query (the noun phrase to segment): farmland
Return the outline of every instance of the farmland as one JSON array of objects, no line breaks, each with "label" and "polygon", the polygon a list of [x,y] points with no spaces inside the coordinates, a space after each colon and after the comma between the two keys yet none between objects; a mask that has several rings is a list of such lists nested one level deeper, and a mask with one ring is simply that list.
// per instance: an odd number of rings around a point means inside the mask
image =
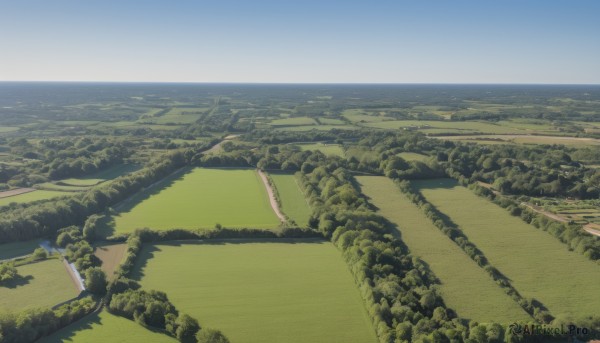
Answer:
[{"label": "farmland", "polygon": [[219,223],[227,227],[255,227],[276,228],[279,222],[270,206],[264,186],[254,170],[218,169],[197,168],[185,170],[183,174],[176,174],[152,188],[136,195],[121,207],[118,213],[108,225],[117,232],[132,232],[135,228],[148,227],[155,229],[186,228],[190,229],[201,228],[210,228]]},{"label": "farmland", "polygon": [[282,211],[299,225],[303,226],[307,226],[311,211],[311,210],[304,196],[297,183],[296,177],[292,174],[272,173],[270,175],[274,183],[280,199],[282,207]]},{"label": "farmland", "polygon": [[310,150],[319,151],[326,155],[344,156],[344,151],[340,145],[336,144],[314,143],[316,144],[298,144],[303,151]]},{"label": "farmland", "polygon": [[404,152],[397,155],[407,161],[417,161],[424,162],[428,160],[429,158],[430,157],[422,154],[409,152]]},{"label": "farmland", "polygon": [[[286,243],[234,242],[158,245],[143,247],[137,274],[146,289],[160,289],[167,292],[171,301],[181,310],[197,318],[204,326],[218,328],[234,342],[262,343],[289,342],[348,342],[375,342],[376,338],[353,280],[338,252],[330,243],[319,241],[290,241]],[[194,268],[190,269],[185,261],[194,261]]]},{"label": "farmland", "polygon": [[106,274],[108,278],[112,278],[115,270],[119,266],[123,259],[126,249],[126,244],[102,244],[95,247],[94,255],[100,260],[102,269]]},{"label": "farmland", "polygon": [[[491,263],[512,281],[514,287],[525,296],[537,299],[549,309],[552,314],[559,316],[569,316],[578,317],[595,314],[600,306],[600,300],[597,296],[597,282],[600,278],[600,269],[598,265],[579,254],[567,250],[566,246],[547,233],[539,230],[510,215],[507,211],[485,199],[479,197],[467,189],[457,185],[455,181],[447,179],[414,182],[414,186],[440,211],[449,217],[485,255]],[[551,267],[547,266],[551,260]]]},{"label": "farmland", "polygon": [[41,340],[40,343],[71,342],[82,342],[99,343],[106,342],[129,343],[147,343],[151,342],[162,343],[175,343],[177,340],[163,334],[153,332],[144,328],[133,321],[113,315],[104,311],[98,314],[93,314]]},{"label": "farmland", "polygon": [[0,287],[0,309],[20,310],[30,308],[52,306],[73,298],[77,296],[78,292],[65,267],[62,262],[57,259],[48,259],[49,260],[24,265],[17,268],[20,277]]},{"label": "farmland", "polygon": [[4,244],[0,244],[0,260],[9,259],[23,256],[31,254],[35,249],[39,247],[40,240],[29,240],[31,241],[8,243]]},{"label": "farmland", "polygon": [[505,294],[495,282],[451,240],[432,224],[430,220],[407,198],[397,189],[392,180],[385,177],[361,176],[356,178],[360,185],[362,190],[371,200],[374,205],[378,207],[379,213],[393,222],[410,251],[428,264],[431,269],[440,280],[440,290],[448,306],[456,311],[459,316],[482,322],[494,321],[507,323],[517,320],[529,320],[528,314],[521,309],[518,304]]},{"label": "farmland", "polygon": [[14,202],[15,203],[27,203],[35,201],[42,200],[50,199],[63,196],[69,196],[73,194],[65,192],[58,191],[40,190],[3,198],[0,198],[0,206],[4,206]]}]

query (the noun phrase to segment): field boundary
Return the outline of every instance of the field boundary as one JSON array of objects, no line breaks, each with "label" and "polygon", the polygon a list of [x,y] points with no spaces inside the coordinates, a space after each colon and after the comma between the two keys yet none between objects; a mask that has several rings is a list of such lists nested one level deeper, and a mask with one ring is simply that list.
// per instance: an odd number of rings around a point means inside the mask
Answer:
[{"label": "field boundary", "polygon": [[276,200],[274,191],[269,182],[265,173],[261,169],[256,169],[257,172],[263,184],[267,191],[270,205],[276,215],[282,223],[286,223],[287,221],[286,217],[282,213]]}]

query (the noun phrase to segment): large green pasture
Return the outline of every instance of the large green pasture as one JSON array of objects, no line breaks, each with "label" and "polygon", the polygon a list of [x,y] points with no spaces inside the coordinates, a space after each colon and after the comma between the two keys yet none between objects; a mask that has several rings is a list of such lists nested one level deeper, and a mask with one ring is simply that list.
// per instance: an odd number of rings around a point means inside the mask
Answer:
[{"label": "large green pasture", "polygon": [[377,342],[373,328],[353,279],[338,251],[329,242],[305,240],[270,242],[248,242],[232,241],[228,242],[167,244],[145,246],[140,254],[135,274],[145,289],[157,289],[165,291],[179,310],[197,318],[202,326],[220,329],[234,342],[257,343],[327,343],[331,342],[358,343]]},{"label": "large green pasture", "polygon": [[117,209],[119,213],[114,216],[109,224],[117,233],[132,232],[135,228],[148,227],[155,229],[186,228],[192,229],[214,227],[217,222],[227,227],[248,227],[275,228],[280,224],[270,205],[266,190],[256,171],[248,169],[220,169],[196,168],[185,170],[183,174],[174,175],[147,190],[137,194]]},{"label": "large green pasture", "polygon": [[72,195],[71,193],[58,191],[41,190],[34,191],[4,198],[0,198],[0,206],[4,206],[14,202],[15,203],[27,203],[35,201],[49,199],[64,196],[68,196]]},{"label": "large green pasture", "polygon": [[124,343],[175,343],[177,340],[164,334],[151,331],[132,321],[125,318],[119,317],[105,311],[90,315],[81,320],[74,323],[45,338],[41,339],[39,343],[76,342],[103,343],[107,342]]},{"label": "large green pasture", "polygon": [[274,183],[277,190],[282,207],[281,210],[289,217],[301,226],[308,226],[308,221],[311,214],[311,210],[306,199],[297,182],[296,176],[292,174],[279,174],[271,173],[270,176]]},{"label": "large green pasture", "polygon": [[575,252],[570,252],[565,245],[549,234],[523,222],[520,218],[511,216],[507,211],[484,198],[478,196],[450,179],[413,182],[414,186],[439,210],[450,218],[486,256],[491,264],[511,280],[512,284],[523,296],[536,299],[548,308],[554,316],[570,315],[576,317],[597,314],[600,307],[597,285],[600,278],[600,266]]},{"label": "large green pasture", "polygon": [[44,261],[28,264],[16,268],[20,277],[18,279],[0,286],[0,309],[18,311],[29,308],[52,306],[76,297],[78,295],[78,291],[75,285],[62,262],[57,259],[49,259]]},{"label": "large green pasture", "polygon": [[310,150],[315,151],[317,150],[321,152],[326,155],[344,156],[344,151],[340,145],[338,144],[313,143],[311,144],[298,144],[303,151]]},{"label": "large green pasture", "polygon": [[360,185],[363,192],[379,210],[379,213],[395,224],[403,240],[413,255],[417,256],[427,263],[429,267],[440,281],[440,292],[447,306],[455,310],[460,317],[483,322],[491,321],[508,323],[517,320],[526,320],[531,319],[526,312],[499,287],[488,274],[466,255],[456,244],[433,225],[423,212],[398,190],[393,181],[385,177],[371,176],[360,176],[356,178]]},{"label": "large green pasture", "polygon": [[23,242],[16,242],[12,243],[0,244],[0,260],[9,259],[23,256],[31,254],[35,249],[39,247],[40,239],[36,240],[32,240]]}]

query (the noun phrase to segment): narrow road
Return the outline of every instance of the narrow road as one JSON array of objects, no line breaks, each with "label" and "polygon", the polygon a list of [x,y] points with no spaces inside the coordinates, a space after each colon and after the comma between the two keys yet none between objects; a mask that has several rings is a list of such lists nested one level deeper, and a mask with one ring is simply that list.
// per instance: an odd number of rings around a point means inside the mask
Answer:
[{"label": "narrow road", "polygon": [[285,217],[280,210],[277,202],[274,195],[274,192],[271,186],[268,181],[267,177],[264,173],[264,172],[259,169],[257,169],[257,173],[258,173],[263,183],[267,190],[270,203],[271,206],[273,210],[282,223],[286,223],[286,219]]},{"label": "narrow road", "polygon": [[583,227],[585,231],[593,235],[600,237],[600,230],[595,229],[593,225],[594,224],[589,224]]},{"label": "narrow road", "polygon": [[524,202],[520,204],[532,210],[558,222],[567,223],[569,222],[569,220],[563,217],[553,213],[544,210],[540,207],[535,205]]}]

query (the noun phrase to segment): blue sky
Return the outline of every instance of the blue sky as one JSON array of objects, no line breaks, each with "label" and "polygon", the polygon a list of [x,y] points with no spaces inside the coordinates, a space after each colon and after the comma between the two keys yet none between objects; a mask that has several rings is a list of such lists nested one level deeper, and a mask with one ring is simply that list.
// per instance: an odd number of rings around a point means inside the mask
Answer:
[{"label": "blue sky", "polygon": [[395,1],[262,1],[198,0],[194,1],[32,0],[0,0],[0,80],[220,82],[312,82],[425,83],[600,83],[600,1],[571,0],[535,1],[493,1],[429,0]]}]

